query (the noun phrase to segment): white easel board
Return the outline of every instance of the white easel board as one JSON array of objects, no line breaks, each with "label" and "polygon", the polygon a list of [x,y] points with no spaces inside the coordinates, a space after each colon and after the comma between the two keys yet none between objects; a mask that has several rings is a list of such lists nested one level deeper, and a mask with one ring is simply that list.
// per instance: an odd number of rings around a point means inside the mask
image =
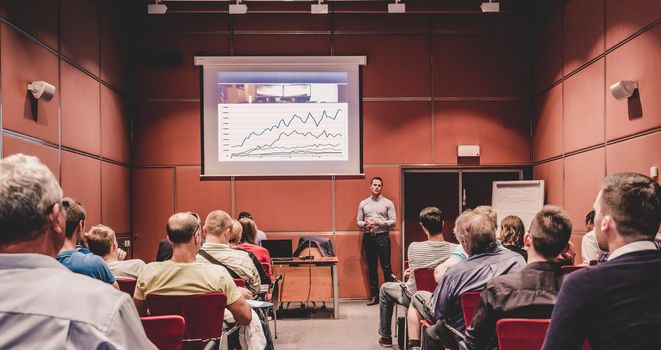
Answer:
[{"label": "white easel board", "polygon": [[527,181],[494,181],[492,189],[492,205],[498,216],[499,225],[502,220],[507,216],[512,215],[516,215],[522,220],[527,231],[530,227],[531,221],[544,204],[544,180],[529,180]]}]

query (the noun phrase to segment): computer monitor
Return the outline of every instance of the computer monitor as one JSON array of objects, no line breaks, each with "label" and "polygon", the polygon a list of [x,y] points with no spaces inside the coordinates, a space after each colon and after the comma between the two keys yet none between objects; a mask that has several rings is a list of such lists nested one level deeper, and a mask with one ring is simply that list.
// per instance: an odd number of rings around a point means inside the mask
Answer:
[{"label": "computer monitor", "polygon": [[292,239],[275,239],[277,240],[270,239],[261,241],[261,246],[269,251],[271,258],[275,260],[280,259],[292,259]]}]

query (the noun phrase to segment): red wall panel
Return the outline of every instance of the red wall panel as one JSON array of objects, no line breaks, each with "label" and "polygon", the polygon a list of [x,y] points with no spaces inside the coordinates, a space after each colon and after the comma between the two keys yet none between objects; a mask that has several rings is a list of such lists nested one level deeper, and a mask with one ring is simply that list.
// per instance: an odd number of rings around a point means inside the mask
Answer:
[{"label": "red wall panel", "polygon": [[136,165],[179,164],[183,165],[200,164],[200,120],[199,103],[172,103],[145,103],[140,106],[138,114],[134,120],[134,160]]},{"label": "red wall panel", "polygon": [[436,162],[444,164],[457,164],[457,145],[462,144],[478,144],[481,148],[480,164],[530,164],[530,115],[527,102],[501,102],[437,102],[435,109],[435,137]]},{"label": "red wall panel", "polygon": [[37,120],[33,119],[31,104],[32,95],[26,90],[28,82],[43,80],[59,88],[58,73],[58,64],[57,57],[49,51],[28,39],[18,34],[3,22],[0,27],[1,54],[2,100],[2,127],[30,135],[54,143],[58,143],[58,98],[57,93],[51,101],[38,100],[37,104]]},{"label": "red wall panel", "polygon": [[549,1],[543,3],[537,11],[539,17],[534,19],[539,22],[535,28],[533,44],[533,86],[535,92],[540,92],[547,88],[554,82],[558,80],[562,77],[563,69],[563,12],[562,1]]},{"label": "red wall panel", "polygon": [[118,234],[127,233],[131,233],[131,209],[130,202],[131,198],[130,191],[130,169],[107,162],[101,162],[101,223],[110,227]]},{"label": "red wall panel", "polygon": [[66,57],[77,63],[95,76],[99,75],[99,7],[97,0],[68,0],[60,2],[61,17],[67,19],[71,19],[75,18],[75,20],[65,20],[61,21],[60,31],[61,35],[60,51]]},{"label": "red wall panel", "polygon": [[363,102],[363,152],[365,164],[431,163],[432,159],[431,154],[431,104],[427,102]]},{"label": "red wall panel", "polygon": [[[413,15],[401,16],[389,14],[370,14],[348,13],[335,13],[334,31],[343,32],[352,32],[373,33],[380,32],[384,33],[393,32],[415,32],[428,31],[430,27],[430,19],[428,15]],[[377,6],[385,6],[382,3]],[[357,4],[351,4],[353,7]]]},{"label": "red wall panel", "polygon": [[254,34],[238,34],[234,36],[234,55],[241,56],[265,55],[294,56],[322,56],[331,54],[331,36],[327,34],[311,34],[307,35],[293,34],[264,35]]},{"label": "red wall panel", "polygon": [[632,134],[641,131],[661,126],[661,101],[658,97],[661,90],[661,65],[658,60],[661,55],[661,26],[657,26],[608,54],[606,58],[606,87],[621,80],[636,80],[639,84],[639,96],[626,100],[617,100],[608,93],[606,101],[606,112],[607,118],[606,127],[608,140]]},{"label": "red wall panel", "polygon": [[331,25],[330,20],[332,16],[311,16],[307,13],[301,14],[271,13],[267,14],[253,13],[249,13],[244,16],[233,16],[233,29],[238,32],[245,31],[330,31]]},{"label": "red wall panel", "polygon": [[61,61],[61,88],[59,92],[61,96],[62,134],[62,145],[93,154],[100,154],[101,142],[100,98],[100,83],[64,61]]},{"label": "red wall panel", "polygon": [[400,168],[392,168],[365,168],[365,178],[337,178],[335,191],[336,199],[335,203],[336,217],[336,230],[341,231],[353,231],[358,230],[356,221],[358,206],[361,201],[371,195],[369,189],[371,177],[382,177],[384,185],[382,195],[393,201],[396,210],[397,218],[397,224],[393,229],[398,230],[401,219],[400,176]]},{"label": "red wall panel", "polygon": [[101,156],[110,159],[128,164],[130,160],[130,130],[129,119],[127,113],[126,103],[121,96],[104,86],[101,86],[100,102],[101,106],[100,110],[101,118]]},{"label": "red wall panel", "polygon": [[224,56],[228,54],[230,41],[229,36],[224,34],[200,34],[190,35],[158,32],[146,34],[142,40],[145,46],[141,49],[143,53],[138,61],[138,65],[134,81],[136,86],[135,95],[141,98],[200,98],[200,74],[201,68],[193,65],[194,55],[201,55]]},{"label": "red wall panel", "polygon": [[582,223],[585,216],[592,209],[594,201],[601,186],[605,173],[604,147],[565,158],[565,184],[564,189],[565,207],[572,220],[574,231],[585,232]]},{"label": "red wall panel", "polygon": [[130,25],[129,26],[131,16],[127,16],[129,3],[105,0],[99,2],[100,11],[99,12],[99,75],[101,79],[120,91],[128,91],[128,85],[127,76],[129,72],[127,68],[129,64],[129,48],[126,41],[126,36],[136,34],[129,31]]},{"label": "red wall panel", "polygon": [[3,134],[2,144],[3,158],[18,153],[22,153],[28,155],[35,156],[52,171],[58,181],[60,177],[60,170],[58,149],[30,141]]},{"label": "red wall panel", "polygon": [[331,231],[331,182],[329,178],[284,178],[252,179],[237,179],[235,186],[236,206],[236,212],[249,211],[264,231]]},{"label": "red wall panel", "polygon": [[58,25],[58,6],[59,2],[50,0],[5,0],[0,2],[0,15],[11,23],[30,35],[45,43],[49,48],[57,49],[58,43],[57,31]]},{"label": "red wall panel", "polygon": [[661,131],[657,132],[607,146],[607,173],[610,174],[620,172],[637,172],[649,176],[651,166],[661,167]]},{"label": "red wall panel", "polygon": [[535,116],[533,122],[533,160],[538,161],[561,155],[563,148],[562,144],[563,140],[563,118],[562,85],[557,85],[536,100],[535,107]]},{"label": "red wall panel", "polygon": [[155,260],[158,242],[166,237],[165,228],[169,217],[173,214],[175,209],[174,196],[174,168],[138,168],[132,170],[132,184],[133,190],[132,194],[133,208],[132,213],[134,220],[133,231],[136,236],[134,250],[135,257],[147,262]]},{"label": "red wall panel", "polygon": [[65,197],[72,197],[79,201],[84,207],[86,211],[86,229],[101,222],[101,163],[99,160],[66,151],[61,151],[62,172],[61,185]]},{"label": "red wall panel", "polygon": [[430,59],[430,34],[399,34],[375,35],[335,35],[335,55],[367,55],[367,65],[363,67],[362,74],[363,90],[363,97],[414,96],[431,96],[430,84],[428,78],[431,74]]},{"label": "red wall panel", "polygon": [[434,41],[434,96],[527,96],[529,88],[530,64],[529,56],[520,54],[529,51],[528,39],[523,33],[497,34],[472,34],[462,35],[436,35]]},{"label": "red wall panel", "polygon": [[610,48],[641,29],[658,19],[661,13],[661,3],[657,0],[629,0],[625,1],[615,0],[605,0],[606,4],[606,48]]},{"label": "red wall panel", "polygon": [[219,180],[215,179],[209,181],[200,179],[200,166],[186,166],[184,167],[177,167],[175,173],[175,179],[176,183],[175,187],[176,209],[177,212],[186,211],[192,211],[199,214],[203,222],[208,214],[212,211],[217,210],[223,210],[232,216],[231,207],[231,185],[229,179]]},{"label": "red wall panel", "polygon": [[604,0],[570,0],[565,2],[564,7],[564,74],[566,75],[595,57],[604,52]]},{"label": "red wall panel", "polygon": [[564,104],[564,121],[563,126],[564,152],[569,152],[604,142],[604,63],[602,59],[587,67],[565,81],[563,94]]},{"label": "red wall panel", "polygon": [[545,191],[546,199],[545,203],[563,207],[564,205],[564,186],[563,163],[563,159],[556,160],[538,165],[533,167],[533,179],[538,180],[545,180]]}]

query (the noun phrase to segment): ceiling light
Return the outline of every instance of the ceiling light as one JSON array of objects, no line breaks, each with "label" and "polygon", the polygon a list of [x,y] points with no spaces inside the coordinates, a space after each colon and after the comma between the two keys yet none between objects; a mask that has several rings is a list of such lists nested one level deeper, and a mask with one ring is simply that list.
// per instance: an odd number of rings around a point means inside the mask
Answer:
[{"label": "ceiling light", "polygon": [[498,2],[492,2],[492,0],[489,0],[489,2],[485,2],[481,4],[480,9],[481,7],[482,12],[498,12],[500,11]]},{"label": "ceiling light", "polygon": [[400,0],[395,0],[395,3],[392,3],[388,4],[388,13],[405,13],[406,11],[405,4],[401,3],[400,4]]},{"label": "ceiling light", "polygon": [[235,4],[230,4],[229,7],[229,14],[246,14],[247,12],[247,5],[243,4],[240,4],[241,0],[237,0]]},{"label": "ceiling light", "polygon": [[148,4],[147,6],[147,10],[148,14],[157,14],[161,15],[166,13],[168,7],[164,4],[160,4],[160,0],[156,0],[154,4]]},{"label": "ceiling light", "polygon": [[326,4],[322,4],[322,0],[319,0],[318,4],[311,4],[311,14],[328,14],[328,5]]}]

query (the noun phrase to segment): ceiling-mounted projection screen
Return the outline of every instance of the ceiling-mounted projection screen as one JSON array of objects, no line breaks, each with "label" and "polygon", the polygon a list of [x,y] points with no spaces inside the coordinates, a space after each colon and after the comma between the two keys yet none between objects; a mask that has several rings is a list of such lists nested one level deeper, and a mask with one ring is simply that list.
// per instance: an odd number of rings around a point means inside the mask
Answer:
[{"label": "ceiling-mounted projection screen", "polygon": [[366,56],[298,57],[213,57],[196,56],[194,60],[195,66],[202,66],[202,113],[201,120],[202,142],[202,176],[302,176],[362,175],[360,66],[366,64]]}]

